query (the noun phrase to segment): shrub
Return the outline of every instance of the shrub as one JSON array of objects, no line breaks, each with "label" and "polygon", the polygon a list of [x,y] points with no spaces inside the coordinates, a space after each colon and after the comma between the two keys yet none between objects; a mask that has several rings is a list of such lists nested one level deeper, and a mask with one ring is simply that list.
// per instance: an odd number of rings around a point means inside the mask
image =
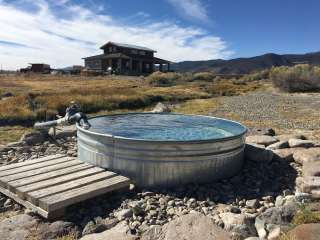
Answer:
[{"label": "shrub", "polygon": [[319,90],[320,88],[320,67],[308,65],[306,64],[297,65],[292,67],[276,67],[271,69],[270,73],[270,77],[275,87],[277,87],[282,90],[288,92],[303,92]]},{"label": "shrub", "polygon": [[150,85],[158,87],[171,86],[175,85],[176,82],[180,79],[181,79],[181,74],[177,73],[172,73],[154,72],[146,78]]},{"label": "shrub", "polygon": [[210,81],[214,79],[216,75],[210,72],[198,72],[200,73],[196,73],[193,75],[193,79],[196,80]]},{"label": "shrub", "polygon": [[247,74],[241,77],[240,80],[241,80],[245,82],[257,81],[267,79],[269,78],[269,75],[270,71],[268,70],[263,70],[255,73]]}]

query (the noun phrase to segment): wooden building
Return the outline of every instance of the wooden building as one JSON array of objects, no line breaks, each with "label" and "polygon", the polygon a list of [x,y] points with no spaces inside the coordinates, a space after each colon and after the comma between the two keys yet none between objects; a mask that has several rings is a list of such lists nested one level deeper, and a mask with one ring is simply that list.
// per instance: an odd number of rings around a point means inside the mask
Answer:
[{"label": "wooden building", "polygon": [[24,73],[28,72],[39,73],[43,73],[47,74],[51,72],[52,69],[51,68],[49,64],[39,63],[30,63],[28,64],[31,65],[26,68],[24,68],[20,69],[20,72],[24,72]]},{"label": "wooden building", "polygon": [[157,52],[149,48],[132,45],[112,42],[108,42],[99,49],[103,49],[103,54],[88,57],[84,58],[85,63],[85,67],[90,70],[94,70],[104,72],[114,72],[119,74],[132,75],[150,74],[150,73],[154,72],[156,67],[157,67],[159,71],[170,71],[170,61],[164,60],[156,57],[153,55]]}]

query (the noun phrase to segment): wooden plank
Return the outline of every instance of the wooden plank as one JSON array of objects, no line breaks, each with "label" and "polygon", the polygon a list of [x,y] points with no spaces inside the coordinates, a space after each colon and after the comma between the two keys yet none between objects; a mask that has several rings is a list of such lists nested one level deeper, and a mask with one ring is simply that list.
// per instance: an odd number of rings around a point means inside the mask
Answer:
[{"label": "wooden plank", "polygon": [[58,158],[50,161],[46,161],[30,165],[28,165],[21,167],[3,171],[0,172],[0,177],[8,176],[14,174],[20,173],[23,172],[27,172],[27,171],[41,168],[49,166],[58,164],[64,162],[70,161],[71,160],[75,158],[66,157],[62,157],[64,158]]},{"label": "wooden plank", "polygon": [[11,164],[3,166],[0,167],[0,172],[3,171],[11,169],[16,169],[14,168],[22,167],[28,165],[30,165],[42,162],[53,160],[59,158],[65,157],[65,155],[59,154],[55,155],[53,155],[40,158],[31,160],[27,160],[23,162]]},{"label": "wooden plank", "polygon": [[65,192],[69,190],[81,187],[89,184],[92,183],[110,178],[116,176],[117,174],[113,172],[107,172],[103,171],[105,172],[100,173],[80,179],[69,182],[62,184],[34,191],[26,193],[25,195],[28,201],[32,202],[33,204],[38,205],[38,198],[42,198],[56,194]]},{"label": "wooden plank", "polygon": [[16,189],[16,193],[20,198],[25,199],[25,194],[29,192],[31,192],[42,189],[46,191],[52,187],[54,186],[59,187],[60,191],[61,190],[60,186],[65,183],[70,182],[72,181],[73,185],[76,181],[75,180],[86,177],[96,174],[101,173],[106,171],[102,168],[94,167],[86,170],[74,172],[75,173],[70,173],[66,175],[35,183],[27,185],[22,186]]},{"label": "wooden plank", "polygon": [[0,187],[0,192],[8,197],[12,199],[16,202],[22,205],[27,208],[28,208],[37,213],[45,218],[48,218],[48,212],[43,209],[40,208],[34,205],[27,201],[25,201],[21,199],[16,195],[12,193],[8,190],[2,187]]},{"label": "wooden plank", "polygon": [[66,168],[72,166],[83,164],[84,163],[78,160],[73,160],[71,161],[62,163],[50,166],[47,166],[47,167],[29,171],[16,174],[0,178],[0,186],[6,186],[8,182],[15,180],[16,180],[29,177],[34,176],[41,174],[48,173],[51,171],[53,171]]},{"label": "wooden plank", "polygon": [[46,180],[53,178],[59,177],[68,174],[91,168],[95,167],[94,166],[86,163],[85,163],[78,165],[69,167],[54,171],[48,172],[34,176],[29,177],[11,181],[8,182],[9,186],[9,189],[15,189],[15,188]]},{"label": "wooden plank", "polygon": [[65,207],[103,194],[126,187],[128,187],[130,183],[129,179],[123,176],[117,176],[112,178],[100,181],[86,185],[82,187],[77,188],[50,196],[39,199],[39,206],[47,211],[54,211]]}]

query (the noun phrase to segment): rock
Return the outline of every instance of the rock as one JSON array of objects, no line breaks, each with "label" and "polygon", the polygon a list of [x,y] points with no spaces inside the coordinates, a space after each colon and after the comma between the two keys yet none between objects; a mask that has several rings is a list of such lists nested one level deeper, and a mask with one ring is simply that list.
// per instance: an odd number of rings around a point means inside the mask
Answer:
[{"label": "rock", "polygon": [[281,196],[277,196],[276,198],[275,205],[276,207],[280,207],[284,205],[285,201],[283,197]]},{"label": "rock", "polygon": [[257,232],[260,239],[265,239],[267,236],[267,231],[265,229],[265,221],[263,220],[264,219],[256,218],[255,223],[255,227]]},{"label": "rock", "polygon": [[308,148],[312,147],[316,145],[313,141],[309,140],[293,139],[289,139],[288,143],[291,148],[298,148],[296,147]]},{"label": "rock", "polygon": [[80,234],[74,224],[70,222],[58,221],[57,221],[50,224],[40,224],[38,227],[38,235],[40,239],[55,239],[65,235],[67,235],[71,233],[75,235],[75,237],[79,236]]},{"label": "rock", "polygon": [[277,142],[272,144],[267,147],[267,149],[273,150],[280,149],[289,148],[289,144],[288,141],[279,141],[281,142]]},{"label": "rock", "polygon": [[311,148],[307,149],[300,149],[299,151],[295,151],[293,155],[293,157],[294,161],[300,163],[300,164],[304,164],[306,162],[313,162],[320,161],[320,148]]},{"label": "rock", "polygon": [[11,239],[20,240],[27,239],[27,238],[30,234],[30,230],[35,227],[36,227],[38,223],[37,219],[31,216],[24,214],[20,214],[22,215],[17,215],[6,219],[1,221],[0,226],[1,240],[13,240]]},{"label": "rock", "polygon": [[289,141],[289,139],[297,139],[306,140],[306,137],[304,135],[300,134],[285,134],[281,135],[278,135],[274,137],[280,141]]},{"label": "rock", "polygon": [[164,104],[160,102],[154,107],[154,109],[150,112],[154,113],[158,113],[171,112],[171,110],[169,106]]},{"label": "rock", "polygon": [[224,223],[227,229],[229,227],[227,226],[237,225],[241,225],[245,224],[247,219],[245,214],[237,214],[229,212],[225,212],[220,214],[219,215],[221,219]]},{"label": "rock", "polygon": [[106,219],[104,222],[104,226],[105,224],[106,229],[110,229],[116,226],[119,222],[119,220],[115,218],[111,218],[113,219]]},{"label": "rock", "polygon": [[306,162],[304,163],[302,168],[303,176],[304,178],[309,176],[314,177],[319,177],[320,175],[320,161],[316,162]]},{"label": "rock", "polygon": [[260,238],[258,237],[249,237],[247,238],[243,239],[245,240],[260,240]]},{"label": "rock", "polygon": [[265,148],[263,145],[251,144],[246,144],[245,147],[244,155],[246,160],[258,162],[265,162],[267,163],[272,161],[273,157],[273,151],[266,149]]},{"label": "rock", "polygon": [[44,142],[45,141],[45,137],[42,133],[35,131],[34,132],[28,133],[23,134],[23,135],[20,140],[20,142],[24,142],[28,145],[33,145]]},{"label": "rock", "polygon": [[253,200],[248,200],[246,201],[246,205],[248,208],[252,208],[255,209],[259,207],[259,201],[256,199],[251,199]]},{"label": "rock", "polygon": [[[301,202],[303,203],[307,201],[310,201],[311,199],[311,194],[299,192],[295,192],[295,199],[297,202]],[[320,207],[319,210],[320,212]]]},{"label": "rock", "polygon": [[96,233],[83,236],[80,240],[105,240],[109,239],[116,240],[138,240],[138,237],[133,235],[129,233],[130,230],[128,226],[125,222],[121,222],[114,227],[110,229],[100,233]]},{"label": "rock", "polygon": [[194,213],[182,216],[168,223],[163,226],[159,226],[150,229],[142,235],[141,240],[194,240],[194,239],[201,240],[211,240],[215,239],[224,240],[230,240],[229,234],[214,224],[211,218],[205,216],[199,213]]},{"label": "rock", "polygon": [[271,228],[269,228],[268,240],[278,240],[278,237],[279,239],[281,233],[281,229],[280,226],[274,225],[273,224]]},{"label": "rock", "polygon": [[296,151],[298,151],[304,148],[285,148],[283,149],[279,149],[273,150],[274,156],[275,159],[279,160],[283,160],[289,162],[295,161],[293,156]]},{"label": "rock", "polygon": [[268,209],[264,212],[255,218],[255,226],[258,233],[259,237],[263,239],[267,237],[267,231],[266,229],[269,224],[276,225],[287,227],[298,210],[298,205],[294,203],[291,202],[281,207],[272,207]]},{"label": "rock", "polygon": [[253,135],[251,136],[247,136],[246,139],[246,143],[252,144],[252,143],[261,145],[268,146],[277,142],[279,141],[275,138],[271,136],[263,135]]},{"label": "rock", "polygon": [[107,228],[104,224],[100,223],[96,224],[92,221],[91,221],[87,223],[82,232],[82,234],[83,236],[89,234],[95,233],[99,233],[104,231],[108,229]]},{"label": "rock", "polygon": [[4,203],[3,206],[6,208],[11,207],[13,203],[13,201],[12,200],[8,198]]},{"label": "rock", "polygon": [[287,233],[287,239],[295,239],[300,240],[298,239],[309,240],[319,240],[320,236],[320,223],[311,223],[309,224],[304,224],[297,226],[292,230]]},{"label": "rock", "polygon": [[249,135],[262,135],[275,136],[275,134],[276,134],[274,129],[270,128],[258,128],[252,127],[254,128],[250,128],[249,131]]},{"label": "rock", "polygon": [[115,214],[115,215],[120,221],[126,218],[127,218],[131,217],[133,213],[132,210],[133,209],[124,209],[116,213]]}]

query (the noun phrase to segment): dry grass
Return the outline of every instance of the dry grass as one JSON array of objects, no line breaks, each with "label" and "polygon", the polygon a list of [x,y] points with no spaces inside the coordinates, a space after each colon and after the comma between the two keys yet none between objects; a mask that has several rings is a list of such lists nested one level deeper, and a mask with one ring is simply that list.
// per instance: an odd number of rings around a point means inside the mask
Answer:
[{"label": "dry grass", "polygon": [[15,142],[19,140],[23,134],[27,132],[31,132],[31,128],[28,128],[20,126],[8,126],[4,127],[0,127],[0,145],[2,144],[6,144],[11,142]]},{"label": "dry grass", "polygon": [[14,126],[10,128],[0,127],[0,143],[4,143],[18,140],[24,131],[29,129],[15,126],[22,125],[30,128],[35,121],[42,121],[54,119],[57,114],[64,115],[64,111],[71,101],[76,101],[82,106],[82,110],[90,115],[149,110],[159,101],[175,104],[181,107],[175,111],[193,114],[206,114],[214,109],[219,104],[214,97],[218,96],[233,95],[237,95],[263,88],[263,84],[257,81],[251,81],[247,83],[239,82],[235,80],[217,79],[211,80],[211,73],[186,74],[168,73],[167,74],[161,73],[161,77],[172,78],[179,75],[179,79],[171,86],[162,86],[150,84],[150,79],[141,77],[110,76],[96,77],[72,76],[62,76],[40,75],[33,74],[29,75],[0,75],[0,89],[2,93],[9,92],[13,93],[14,97],[0,100],[0,126]]},{"label": "dry grass", "polygon": [[[155,87],[143,78],[115,77],[110,76],[106,77],[59,76],[33,75],[15,75],[3,76],[0,80],[0,88],[4,92],[11,92],[16,96],[0,101],[0,125],[9,124],[25,124],[30,125],[36,120],[46,120],[54,118],[56,114],[64,114],[65,109],[71,101],[76,101],[82,106],[82,110],[87,113],[95,113],[101,111],[113,111],[121,109],[133,110],[150,107],[159,101],[172,102],[180,102],[193,99],[203,99],[218,95],[233,95],[240,94],[260,88],[261,84],[251,82],[247,84],[238,85],[236,82],[228,80],[220,80],[216,82],[199,81],[191,82],[187,79],[183,80],[184,75],[171,73],[165,74],[161,73],[161,76],[172,77],[171,75],[180,75],[180,81],[173,86]],[[204,72],[202,78],[208,74]]]},{"label": "dry grass", "polygon": [[179,113],[190,114],[194,114],[205,115],[213,111],[218,108],[219,104],[219,100],[216,98],[211,98],[209,99],[196,99],[187,101],[179,105],[175,106],[174,111]]},{"label": "dry grass", "polygon": [[303,224],[314,223],[320,223],[320,212],[313,212],[307,208],[303,206],[299,211],[294,217],[292,221],[292,224],[296,225],[295,226]]}]

